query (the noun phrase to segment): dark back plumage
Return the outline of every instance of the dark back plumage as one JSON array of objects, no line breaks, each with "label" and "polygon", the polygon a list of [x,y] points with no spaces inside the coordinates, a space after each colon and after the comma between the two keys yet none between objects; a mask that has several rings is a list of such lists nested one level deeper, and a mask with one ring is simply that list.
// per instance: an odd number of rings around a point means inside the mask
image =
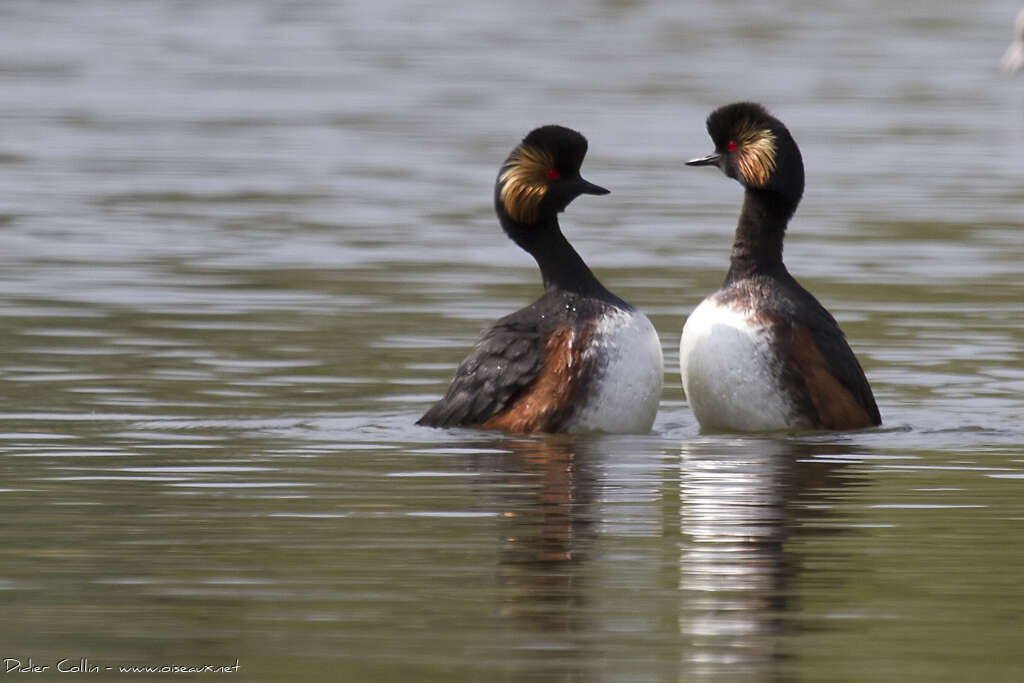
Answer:
[{"label": "dark back plumage", "polygon": [[[482,334],[469,356],[460,364],[443,398],[430,408],[417,424],[438,427],[485,424],[515,402],[541,375],[552,351],[549,341],[562,332],[577,342],[580,352],[584,345],[578,343],[587,337],[589,324],[611,306],[592,298],[585,298],[560,290],[551,290],[532,304],[499,320]],[[573,376],[563,378],[576,381],[556,405],[538,407],[545,414],[532,416],[533,429],[516,429],[512,431],[560,431],[572,418],[578,405],[577,398],[586,391],[594,358],[588,358],[574,364]]]},{"label": "dark back plumage", "polygon": [[608,191],[581,178],[580,169],[588,148],[585,136],[568,128],[551,124],[531,131],[500,166],[495,188],[495,208],[504,232],[538,261],[546,292],[532,304],[501,319],[483,333],[471,353],[460,363],[444,397],[428,410],[417,424],[436,427],[479,426],[517,431],[561,431],[573,417],[581,396],[586,394],[593,364],[580,357],[594,321],[610,308],[633,309],[604,288],[562,234],[556,216],[579,194],[604,194]]}]

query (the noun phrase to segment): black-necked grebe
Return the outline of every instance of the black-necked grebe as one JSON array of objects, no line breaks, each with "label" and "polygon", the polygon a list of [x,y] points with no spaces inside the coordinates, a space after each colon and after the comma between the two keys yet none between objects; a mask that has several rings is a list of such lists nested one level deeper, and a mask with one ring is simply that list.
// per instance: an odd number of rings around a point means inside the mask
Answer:
[{"label": "black-necked grebe", "polygon": [[680,341],[680,368],[684,392],[699,422],[704,430],[749,432],[812,429],[858,429],[882,423],[868,380],[835,320],[822,305],[791,276],[782,261],[784,232],[804,192],[804,170],[800,150],[786,127],[757,103],[735,103],[718,108],[707,119],[707,128],[716,148],[713,154],[686,162],[694,166],[713,165],[745,186],[745,197],[735,234],[730,267],[722,287],[706,299],[688,316]]},{"label": "black-necked grebe", "polygon": [[587,141],[580,133],[560,126],[546,126],[533,130],[512,152],[500,169],[495,190],[495,208],[505,233],[538,261],[545,293],[531,305],[503,318],[485,331],[469,356],[460,364],[445,395],[416,424],[436,427],[469,426],[513,432],[647,432],[653,424],[662,391],[663,363],[658,335],[647,317],[603,287],[562,233],[556,215],[580,194],[606,195],[608,191],[583,179],[579,171],[587,150]]}]

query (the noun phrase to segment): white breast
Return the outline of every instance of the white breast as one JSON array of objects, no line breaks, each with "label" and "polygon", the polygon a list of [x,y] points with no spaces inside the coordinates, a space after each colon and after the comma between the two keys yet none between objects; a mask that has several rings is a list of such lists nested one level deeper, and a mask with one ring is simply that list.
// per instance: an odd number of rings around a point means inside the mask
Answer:
[{"label": "white breast", "polygon": [[685,323],[680,343],[680,368],[683,387],[690,405],[703,429],[747,432],[776,431],[796,427],[792,403],[783,391],[780,382],[781,365],[773,348],[774,339],[770,330],[752,321],[749,312],[718,304],[713,298],[707,298],[695,309]]},{"label": "white breast", "polygon": [[660,341],[654,328],[645,315],[635,311],[617,310],[604,317],[598,325],[586,354],[588,358],[595,357],[597,371],[586,405],[581,408],[570,431],[576,432],[597,431],[613,433],[640,433],[649,431],[655,418],[661,397],[663,381],[663,361]]}]

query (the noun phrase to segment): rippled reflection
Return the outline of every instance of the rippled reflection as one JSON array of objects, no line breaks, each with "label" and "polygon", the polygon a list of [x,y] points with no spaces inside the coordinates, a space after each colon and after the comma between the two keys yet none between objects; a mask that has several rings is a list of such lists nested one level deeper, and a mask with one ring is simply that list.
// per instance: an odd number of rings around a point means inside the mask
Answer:
[{"label": "rippled reflection", "polygon": [[781,656],[779,635],[785,631],[792,605],[788,584],[799,571],[799,563],[787,552],[786,541],[801,530],[801,514],[828,515],[828,504],[820,499],[808,509],[796,503],[823,498],[824,491],[851,480],[835,476],[838,464],[815,460],[813,456],[850,452],[839,445],[768,439],[740,439],[725,443],[684,443],[681,450],[680,492],[681,544],[679,585],[684,606],[680,613],[680,631],[689,641],[686,664],[696,674],[713,678],[724,673],[771,673]]},{"label": "rippled reflection", "polygon": [[[501,520],[498,559],[499,582],[506,590],[501,615],[530,622],[532,627],[544,631],[559,632],[573,629],[573,610],[582,600],[582,578],[571,569],[585,559],[588,543],[594,536],[593,498],[595,486],[595,472],[584,447],[569,440],[550,439],[513,441],[505,444],[510,453],[478,459],[478,465],[489,470],[488,495],[501,495],[490,503],[500,509]],[[502,486],[495,486],[495,479],[501,480]]]}]

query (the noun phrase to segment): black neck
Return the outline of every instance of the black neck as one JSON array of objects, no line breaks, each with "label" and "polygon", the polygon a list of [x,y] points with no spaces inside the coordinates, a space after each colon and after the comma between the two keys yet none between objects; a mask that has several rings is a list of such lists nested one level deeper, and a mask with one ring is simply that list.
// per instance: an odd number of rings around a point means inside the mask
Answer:
[{"label": "black neck", "polygon": [[782,261],[783,241],[787,225],[796,208],[795,203],[775,192],[747,188],[745,198],[737,226],[731,256],[730,270],[726,278],[726,283],[758,274],[786,271]]},{"label": "black neck", "polygon": [[522,248],[533,256],[541,271],[545,290],[559,289],[583,295],[605,297],[612,296],[603,286],[561,232],[556,215],[527,228],[511,220],[503,211],[500,217],[502,225],[508,235]]}]

